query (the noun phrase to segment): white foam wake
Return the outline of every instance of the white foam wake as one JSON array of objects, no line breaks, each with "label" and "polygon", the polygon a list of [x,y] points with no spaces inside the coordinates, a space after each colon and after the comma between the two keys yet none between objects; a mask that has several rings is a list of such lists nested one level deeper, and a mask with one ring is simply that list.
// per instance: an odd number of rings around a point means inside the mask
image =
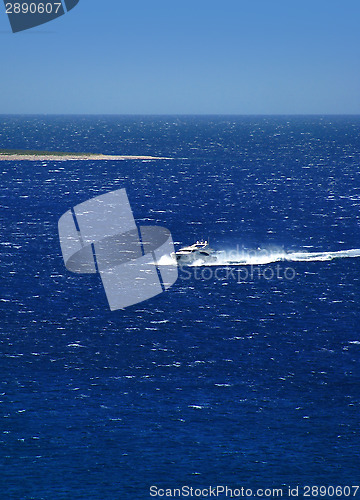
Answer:
[{"label": "white foam wake", "polygon": [[337,251],[317,252],[300,251],[296,252],[276,251],[271,251],[264,249],[247,253],[243,252],[236,254],[229,255],[225,252],[216,252],[217,261],[213,263],[202,262],[202,265],[262,265],[282,261],[296,262],[329,261],[334,259],[347,258],[353,258],[360,257],[360,249],[354,249]]},{"label": "white foam wake", "polygon": [[[355,258],[360,257],[360,249],[354,249],[337,251],[315,252],[304,251],[292,252],[287,252],[284,250],[274,250],[261,249],[254,251],[242,251],[238,252],[234,251],[217,251],[213,254],[214,260],[209,263],[201,259],[195,261],[188,265],[192,267],[203,266],[230,266],[263,265],[281,261],[299,262],[329,261],[334,259],[351,258]],[[173,257],[169,255],[163,255],[158,262],[159,265],[175,265],[176,263]]]},{"label": "white foam wake", "polygon": [[202,262],[200,265],[262,265],[282,261],[298,262],[327,261],[335,259],[360,257],[360,249],[354,249],[337,251],[317,252],[300,251],[296,252],[276,251],[270,251],[265,249],[247,253],[243,252],[234,255],[228,255],[227,252],[216,252],[217,261],[213,263]]}]

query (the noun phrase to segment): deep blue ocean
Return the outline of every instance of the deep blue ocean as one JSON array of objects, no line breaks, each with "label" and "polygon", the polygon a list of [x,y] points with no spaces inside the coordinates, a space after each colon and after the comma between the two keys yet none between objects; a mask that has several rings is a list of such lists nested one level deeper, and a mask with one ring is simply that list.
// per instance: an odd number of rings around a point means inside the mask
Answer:
[{"label": "deep blue ocean", "polygon": [[[249,489],[282,488],[285,499],[289,488],[309,486],[360,485],[360,259],[355,257],[326,259],[326,253],[360,249],[360,116],[247,117],[225,116],[0,116],[0,148],[161,156],[171,158],[162,160],[1,162],[0,305],[0,498],[6,500],[142,500],[150,498],[150,487],[202,489],[218,485]],[[289,253],[320,252],[325,258],[255,265],[253,275],[199,274],[200,268],[181,270],[177,282],[165,293],[127,309],[110,312],[99,275],[74,275],[65,269],[60,249],[57,224],[62,214],[72,207],[95,196],[125,187],[137,223],[163,226],[170,230],[177,248],[207,237],[215,251],[242,248]],[[293,269],[292,280],[274,274],[278,265]],[[331,488],[321,498],[333,498]],[[347,498],[347,489],[336,498]]]}]

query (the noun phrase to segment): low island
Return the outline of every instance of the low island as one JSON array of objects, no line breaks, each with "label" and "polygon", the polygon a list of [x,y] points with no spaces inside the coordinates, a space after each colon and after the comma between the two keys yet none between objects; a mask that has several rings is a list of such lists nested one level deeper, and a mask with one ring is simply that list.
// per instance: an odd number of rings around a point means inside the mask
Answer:
[{"label": "low island", "polygon": [[56,161],[79,160],[122,160],[151,160],[170,159],[170,158],[150,156],[124,155],[111,155],[88,153],[57,152],[49,151],[23,150],[0,149],[0,161]]}]

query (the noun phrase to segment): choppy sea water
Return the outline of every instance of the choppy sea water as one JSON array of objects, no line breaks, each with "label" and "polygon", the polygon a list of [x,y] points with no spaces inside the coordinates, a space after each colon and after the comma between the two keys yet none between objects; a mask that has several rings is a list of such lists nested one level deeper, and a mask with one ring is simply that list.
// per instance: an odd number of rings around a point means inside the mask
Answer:
[{"label": "choppy sea water", "polygon": [[[150,487],[179,488],[184,485],[201,488],[220,484],[235,488],[282,488],[286,498],[288,485],[351,485],[359,483],[360,332],[359,328],[360,168],[360,117],[0,117],[1,147],[170,157],[172,160],[138,161],[1,162],[1,202],[0,450],[1,497],[5,499],[66,500],[150,499]],[[110,312],[99,276],[74,275],[65,270],[57,236],[57,219],[71,207],[92,197],[125,187],[137,222],[168,227],[178,248],[206,237],[214,249],[230,257],[219,266],[184,267],[176,284],[164,294],[122,311]],[[240,251],[238,265],[231,264]]]}]

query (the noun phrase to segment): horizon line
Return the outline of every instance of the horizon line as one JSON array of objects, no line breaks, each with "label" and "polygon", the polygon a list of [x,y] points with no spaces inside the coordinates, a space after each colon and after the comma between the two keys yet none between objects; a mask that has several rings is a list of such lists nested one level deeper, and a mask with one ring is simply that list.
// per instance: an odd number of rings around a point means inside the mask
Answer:
[{"label": "horizon line", "polygon": [[156,116],[160,117],[165,116],[205,116],[223,116],[246,117],[264,117],[277,116],[290,117],[288,116],[299,117],[311,116],[314,117],[326,117],[335,116],[339,117],[344,116],[360,116],[360,113],[0,113],[0,116],[130,116]]}]

